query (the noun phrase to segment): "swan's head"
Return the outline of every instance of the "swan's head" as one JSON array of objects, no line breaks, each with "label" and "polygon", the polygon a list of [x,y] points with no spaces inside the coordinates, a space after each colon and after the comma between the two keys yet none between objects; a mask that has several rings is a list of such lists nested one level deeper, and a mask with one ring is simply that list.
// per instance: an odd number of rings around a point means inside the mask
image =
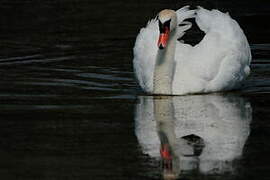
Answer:
[{"label": "swan's head", "polygon": [[159,37],[158,44],[159,49],[164,49],[166,46],[169,39],[170,32],[175,30],[175,29],[177,25],[177,16],[175,11],[173,10],[165,9],[160,12],[157,17],[159,25],[159,29],[160,33]]}]

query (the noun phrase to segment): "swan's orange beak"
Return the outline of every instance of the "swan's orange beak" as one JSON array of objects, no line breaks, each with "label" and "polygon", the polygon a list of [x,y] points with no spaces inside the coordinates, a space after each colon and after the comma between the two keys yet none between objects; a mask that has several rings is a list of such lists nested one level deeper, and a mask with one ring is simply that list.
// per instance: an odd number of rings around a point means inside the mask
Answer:
[{"label": "swan's orange beak", "polygon": [[158,44],[159,49],[164,49],[166,46],[169,39],[169,32],[170,34],[169,28],[165,27],[165,28],[164,32],[160,33],[158,42],[157,46]]}]

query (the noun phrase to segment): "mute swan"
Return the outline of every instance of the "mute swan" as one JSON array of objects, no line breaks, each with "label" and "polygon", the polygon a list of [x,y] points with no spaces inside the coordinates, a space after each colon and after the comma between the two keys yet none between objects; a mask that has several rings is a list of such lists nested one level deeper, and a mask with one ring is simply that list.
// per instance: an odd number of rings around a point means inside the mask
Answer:
[{"label": "mute swan", "polygon": [[[236,21],[232,19],[228,13],[223,13],[217,10],[207,10],[201,7],[196,10],[190,10],[188,5],[176,11],[172,10],[164,10],[159,13],[156,19],[150,20],[145,28],[142,28],[136,39],[134,50],[134,57],[133,61],[135,73],[141,87],[145,92],[153,94],[181,95],[195,93],[205,93],[230,90],[241,87],[241,82],[249,75],[250,71],[251,54],[249,45],[245,35]],[[192,46],[177,40],[182,38],[186,30],[191,28],[192,24],[183,20],[194,17],[199,28],[206,34],[199,44]]]}]

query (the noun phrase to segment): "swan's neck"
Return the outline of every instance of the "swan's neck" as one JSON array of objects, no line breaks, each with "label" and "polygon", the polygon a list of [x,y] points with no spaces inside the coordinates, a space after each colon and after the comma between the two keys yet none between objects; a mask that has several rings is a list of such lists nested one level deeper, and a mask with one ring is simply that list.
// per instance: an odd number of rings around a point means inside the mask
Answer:
[{"label": "swan's neck", "polygon": [[153,89],[154,87],[154,94],[172,94],[172,84],[174,72],[174,67],[175,63],[174,63],[176,43],[177,38],[176,37],[176,31],[172,31],[170,34],[170,37],[166,48],[162,50],[158,50],[155,67],[154,74]]}]

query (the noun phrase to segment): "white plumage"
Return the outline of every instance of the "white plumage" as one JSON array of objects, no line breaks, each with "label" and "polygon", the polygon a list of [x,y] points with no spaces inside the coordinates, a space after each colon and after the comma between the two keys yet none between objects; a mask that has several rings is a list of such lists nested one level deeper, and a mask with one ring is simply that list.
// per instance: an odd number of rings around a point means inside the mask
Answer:
[{"label": "white plumage", "polygon": [[[188,5],[176,11],[178,24],[184,24],[184,26],[176,26],[175,33],[171,33],[172,38],[169,43],[175,43],[174,51],[168,49],[166,54],[173,53],[170,57],[173,57],[173,61],[159,65],[156,62],[159,57],[159,51],[165,51],[158,48],[157,43],[159,35],[159,30],[158,21],[153,19],[149,21],[146,27],[141,29],[140,33],[138,34],[134,48],[134,61],[133,59],[135,73],[141,87],[145,92],[153,94],[170,94],[179,95],[195,93],[204,93],[230,90],[235,89],[240,87],[242,81],[249,75],[250,71],[251,54],[248,42],[242,30],[236,21],[232,19],[228,13],[223,13],[217,10],[210,11],[200,7],[196,10],[189,10]],[[184,21],[185,19],[194,17],[199,28],[206,34],[200,43],[194,46],[177,41],[177,39],[181,38],[184,34],[192,25]],[[155,91],[155,82],[166,76],[170,76],[171,80],[171,91],[163,90]],[[165,67],[166,71],[156,71],[161,66]],[[168,86],[159,82],[159,89],[163,86]],[[169,60],[164,58],[164,62],[169,62]]]}]

